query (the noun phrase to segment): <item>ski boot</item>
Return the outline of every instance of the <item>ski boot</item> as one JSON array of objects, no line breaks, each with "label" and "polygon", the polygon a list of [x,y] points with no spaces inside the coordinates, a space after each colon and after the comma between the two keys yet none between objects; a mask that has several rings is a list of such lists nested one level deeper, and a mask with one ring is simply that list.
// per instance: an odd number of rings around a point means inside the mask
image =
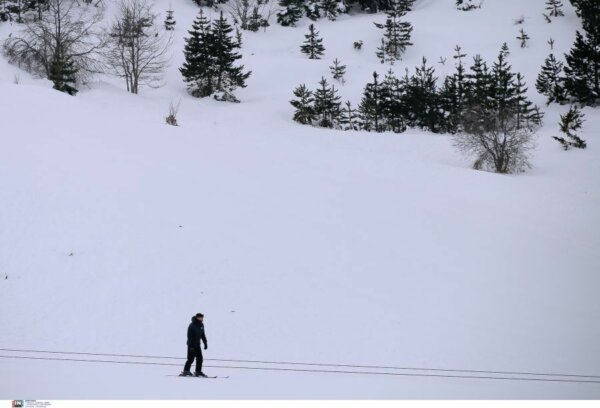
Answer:
[{"label": "ski boot", "polygon": [[185,371],[183,371],[178,375],[181,376],[192,376],[193,374],[189,371],[183,370]]}]

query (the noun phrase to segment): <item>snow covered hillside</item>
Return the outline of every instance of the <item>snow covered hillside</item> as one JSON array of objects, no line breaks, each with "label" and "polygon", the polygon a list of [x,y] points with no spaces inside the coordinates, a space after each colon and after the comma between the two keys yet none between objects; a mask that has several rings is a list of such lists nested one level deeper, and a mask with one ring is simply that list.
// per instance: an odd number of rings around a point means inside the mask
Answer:
[{"label": "snow covered hillside", "polygon": [[[413,45],[393,69],[400,75],[427,57],[431,63],[447,57],[447,65],[435,64],[438,77],[453,71],[453,48],[460,44],[469,62],[476,53],[492,62],[504,41],[510,46],[510,65],[525,76],[531,99],[546,112],[529,172],[512,176],[472,170],[470,160],[456,153],[450,136],[410,130],[402,134],[324,130],[292,122],[292,89],[303,82],[313,89],[336,57],[348,66],[346,85],[339,87],[343,98],[357,103],[374,70],[383,74],[390,66],[380,64],[374,54],[382,33],[372,23],[385,21],[385,14],[348,16],[315,22],[327,48],[323,60],[309,60],[298,50],[311,21],[303,19],[295,29],[272,23],[266,32],[244,33],[242,64],[252,72],[246,88],[238,90],[239,104],[189,97],[179,72],[184,41],[199,8],[190,0],[172,3],[177,23],[170,67],[163,87],[129,94],[120,80],[99,75],[75,97],[53,90],[50,81],[36,78],[0,59],[0,348],[185,357],[186,328],[193,313],[204,312],[209,347],[205,354],[206,373],[230,377],[207,382],[170,376],[182,371],[184,360],[153,360],[176,365],[137,365],[3,358],[31,353],[0,351],[0,399],[125,399],[370,398],[374,399],[497,398],[600,398],[600,384],[249,370],[210,367],[223,364],[210,359],[281,361],[465,370],[555,373],[600,376],[600,139],[600,109],[586,108],[582,135],[590,147],[566,152],[550,137],[557,134],[559,117],[569,106],[545,105],[545,98],[535,92],[534,81],[549,51],[548,38],[555,39],[555,55],[569,51],[581,23],[567,1],[564,16],[548,24],[543,20],[544,0],[487,0],[481,10],[459,12],[452,1],[418,0],[408,16],[414,27]],[[169,102],[182,98],[178,128],[164,124]],[[530,47],[520,49],[514,20],[524,16]],[[0,23],[0,40],[19,30],[19,26]],[[170,1],[156,0],[155,11],[164,12]],[[443,372],[380,370],[397,373],[438,374]],[[365,41],[361,52],[351,46],[358,40]]]}]

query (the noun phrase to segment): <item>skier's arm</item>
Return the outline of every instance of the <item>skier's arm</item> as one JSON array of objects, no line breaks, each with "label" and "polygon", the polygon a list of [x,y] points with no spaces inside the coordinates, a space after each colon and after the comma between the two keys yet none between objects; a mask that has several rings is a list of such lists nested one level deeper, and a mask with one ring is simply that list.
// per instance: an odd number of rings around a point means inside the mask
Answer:
[{"label": "skier's arm", "polygon": [[207,347],[207,341],[205,333],[203,331],[202,338],[202,339],[204,343],[204,348],[206,351]]}]

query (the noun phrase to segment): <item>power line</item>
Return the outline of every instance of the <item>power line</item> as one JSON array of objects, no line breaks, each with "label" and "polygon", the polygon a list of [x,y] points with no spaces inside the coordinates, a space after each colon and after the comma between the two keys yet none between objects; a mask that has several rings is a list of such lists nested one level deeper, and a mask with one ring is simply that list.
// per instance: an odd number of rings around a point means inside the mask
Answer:
[{"label": "power line", "polygon": [[[474,370],[460,369],[423,368],[411,367],[383,366],[362,365],[340,364],[312,363],[295,362],[273,361],[249,360],[223,359],[214,359],[204,358],[205,361],[227,362],[234,363],[270,364],[279,365],[298,365],[305,366],[334,367],[389,370],[421,371],[442,372],[452,372],[478,374],[517,375],[534,376],[557,377],[590,378],[600,379],[600,376],[596,375],[567,374],[505,371]],[[83,355],[107,357],[151,358],[154,359],[164,359],[185,360],[185,357],[162,356],[142,355],[122,354],[100,353],[58,351],[18,349],[10,349],[0,348],[1,351],[39,353],[77,355]]]},{"label": "power line", "polygon": [[[586,380],[575,380],[540,378],[512,377],[478,376],[451,375],[437,374],[399,373],[359,371],[335,370],[304,369],[294,368],[268,367],[228,366],[221,365],[205,365],[205,367],[214,368],[268,371],[302,372],[319,373],[344,374],[358,374],[369,375],[392,376],[417,377],[450,378],[463,379],[496,380],[521,381],[551,382],[560,383],[577,383],[600,384],[600,381]],[[100,360],[48,357],[18,356],[0,355],[0,358],[15,359],[47,360],[54,361],[84,362],[91,363],[112,363],[117,364],[140,365],[175,366],[179,366],[181,364],[169,363],[134,361]]]}]

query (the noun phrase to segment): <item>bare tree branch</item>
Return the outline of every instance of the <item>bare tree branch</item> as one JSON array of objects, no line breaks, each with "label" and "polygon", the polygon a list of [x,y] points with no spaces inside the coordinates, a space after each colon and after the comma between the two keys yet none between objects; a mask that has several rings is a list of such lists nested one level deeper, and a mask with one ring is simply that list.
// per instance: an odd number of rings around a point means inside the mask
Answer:
[{"label": "bare tree branch", "polygon": [[137,94],[140,85],[146,85],[152,87],[162,87],[163,74],[168,66],[170,57],[169,50],[172,43],[172,34],[163,30],[156,22],[157,15],[152,12],[150,1],[144,0],[120,0],[118,12],[108,34],[110,40],[105,55],[105,59],[110,71],[114,75],[125,79],[128,91]]},{"label": "bare tree branch", "polygon": [[47,4],[47,10],[41,13],[41,19],[26,22],[22,31],[16,35],[8,38],[3,45],[3,51],[10,62],[19,66],[32,73],[49,78],[51,65],[58,55],[72,61],[79,81],[83,81],[92,74],[101,72],[99,53],[106,43],[106,39],[100,25],[103,18],[103,9],[86,5],[80,6],[73,0],[49,0]]},{"label": "bare tree branch", "polygon": [[503,113],[478,106],[467,109],[462,118],[464,133],[459,133],[454,136],[454,144],[462,153],[476,157],[473,168],[490,170],[500,173],[512,173],[522,171],[530,167],[529,159],[531,150],[535,147],[533,126],[525,126],[519,121],[517,109],[505,109]]}]

